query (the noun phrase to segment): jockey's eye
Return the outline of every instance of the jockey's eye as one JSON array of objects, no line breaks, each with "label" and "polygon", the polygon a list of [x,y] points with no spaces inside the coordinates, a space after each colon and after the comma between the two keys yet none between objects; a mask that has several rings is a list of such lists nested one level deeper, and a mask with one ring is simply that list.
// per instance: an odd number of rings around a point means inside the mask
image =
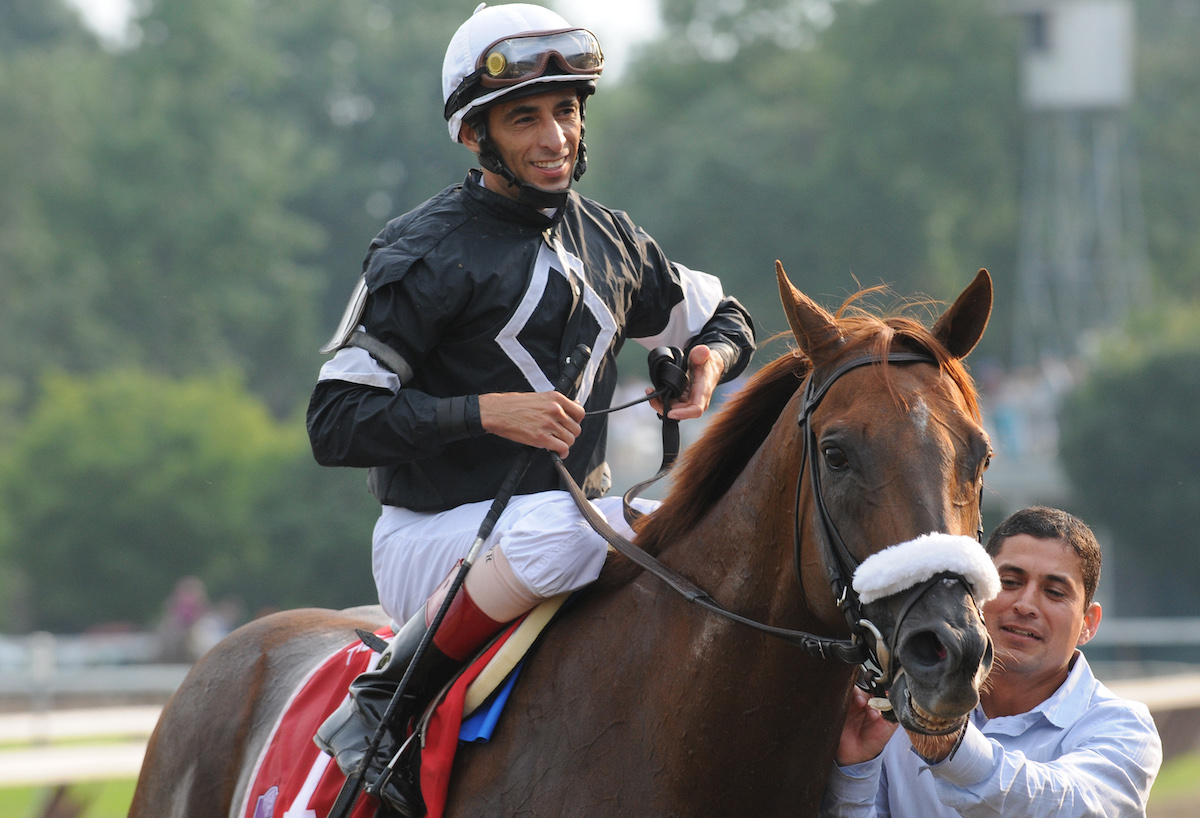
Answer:
[{"label": "jockey's eye", "polygon": [[833,446],[827,446],[822,449],[822,453],[829,468],[833,470],[842,470],[848,466],[848,460],[843,452],[840,448]]}]

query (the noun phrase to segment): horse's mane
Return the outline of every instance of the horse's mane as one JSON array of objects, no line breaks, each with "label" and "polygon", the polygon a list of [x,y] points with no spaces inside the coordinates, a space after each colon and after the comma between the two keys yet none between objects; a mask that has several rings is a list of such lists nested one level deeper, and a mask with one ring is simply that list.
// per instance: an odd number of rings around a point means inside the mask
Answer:
[{"label": "horse's mane", "polygon": [[[675,470],[671,489],[659,509],[639,521],[637,542],[647,553],[656,554],[671,540],[691,531],[732,485],[767,436],[782,411],[812,368],[810,360],[799,351],[791,351],[768,363],[716,413],[702,436],[687,449]],[[943,372],[956,384],[972,417],[979,421],[980,413],[974,383],[960,360],[952,356],[928,328],[913,318],[901,314],[873,315],[854,303],[878,287],[852,294],[835,315],[841,334],[839,358],[872,352],[884,359],[883,378],[895,401],[903,403],[889,376],[886,354],[894,349],[926,352],[934,356]],[[927,303],[911,301],[901,305],[902,310]]]},{"label": "horse's mane", "polygon": [[766,438],[785,405],[789,402],[811,368],[811,362],[798,351],[782,356],[766,364],[717,412],[700,438],[688,447],[673,472],[672,487],[662,505],[653,513],[642,519],[638,532],[638,544],[650,553],[657,553],[669,538],[677,537],[693,528],[706,511],[722,497]]}]

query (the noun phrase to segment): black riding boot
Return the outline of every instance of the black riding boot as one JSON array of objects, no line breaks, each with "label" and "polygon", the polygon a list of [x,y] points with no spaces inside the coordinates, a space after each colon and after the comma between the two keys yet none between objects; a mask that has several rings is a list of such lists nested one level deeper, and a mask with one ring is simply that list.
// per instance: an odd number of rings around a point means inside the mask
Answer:
[{"label": "black riding boot", "polygon": [[[315,740],[321,749],[333,756],[340,769],[348,776],[352,774],[365,754],[426,630],[423,606],[398,632],[376,668],[360,674],[349,686],[350,696],[318,729]],[[431,642],[426,648],[413,672],[392,724],[385,734],[371,763],[367,766],[364,781],[369,793],[383,769],[396,753],[405,739],[409,722],[457,671],[462,663],[446,656]],[[416,781],[401,780],[404,776],[394,775],[389,780],[389,789],[402,788],[392,807],[402,816],[421,816],[424,812],[418,789],[411,793],[403,792]],[[405,800],[412,806],[406,811],[396,807]]]},{"label": "black riding boot", "polygon": [[[415,665],[402,701],[365,777],[366,790],[402,818],[420,818],[425,812],[417,773],[419,758],[413,741],[381,786],[376,786],[382,772],[399,750],[407,736],[409,721],[420,715],[429,702],[471,656],[503,627],[503,623],[491,619],[478,608],[465,587],[460,587],[436,633]],[[399,630],[377,669],[360,674],[350,685],[351,697],[320,726],[316,737],[317,745],[333,756],[343,772],[350,776],[366,752],[388,706],[425,632],[426,606],[420,610]]]}]

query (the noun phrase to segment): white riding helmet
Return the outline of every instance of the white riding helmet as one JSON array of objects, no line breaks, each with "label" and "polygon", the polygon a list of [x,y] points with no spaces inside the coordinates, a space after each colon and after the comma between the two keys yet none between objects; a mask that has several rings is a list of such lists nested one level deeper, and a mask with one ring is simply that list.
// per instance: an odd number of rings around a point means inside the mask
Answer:
[{"label": "white riding helmet", "polygon": [[559,14],[540,6],[523,3],[491,6],[481,3],[470,18],[459,27],[450,42],[445,55],[442,72],[444,111],[451,139],[458,142],[462,122],[474,112],[481,112],[496,102],[531,86],[553,83],[571,83],[586,95],[592,93],[603,68],[603,57],[598,41],[590,31],[572,26]]}]

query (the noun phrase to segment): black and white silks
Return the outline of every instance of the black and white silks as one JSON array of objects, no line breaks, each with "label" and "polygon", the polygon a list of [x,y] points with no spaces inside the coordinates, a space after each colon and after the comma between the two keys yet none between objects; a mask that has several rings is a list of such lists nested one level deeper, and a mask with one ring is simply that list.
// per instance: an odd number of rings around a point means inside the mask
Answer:
[{"label": "black and white silks", "polygon": [[[577,396],[588,410],[608,408],[616,385],[616,356],[627,337],[652,347],[706,344],[725,359],[725,381],[739,375],[754,350],[753,321],[737,301],[724,295],[717,279],[670,262],[655,241],[622,214],[572,192],[553,217],[485,189],[474,169],[464,184],[448,188],[387,226],[372,243],[363,266],[369,293],[361,320],[365,331],[397,351],[412,367],[415,377],[401,388],[398,378],[361,349],[344,348],[324,366],[308,407],[308,428],[316,460],[325,465],[370,467],[369,489],[382,503],[420,511],[440,511],[494,496],[520,445],[483,432],[479,417],[479,393],[550,390],[568,353],[578,343],[587,343],[594,351]],[[565,463],[592,497],[604,491],[606,418],[588,417]],[[548,458],[536,458],[517,492],[523,494],[560,487]]]}]

